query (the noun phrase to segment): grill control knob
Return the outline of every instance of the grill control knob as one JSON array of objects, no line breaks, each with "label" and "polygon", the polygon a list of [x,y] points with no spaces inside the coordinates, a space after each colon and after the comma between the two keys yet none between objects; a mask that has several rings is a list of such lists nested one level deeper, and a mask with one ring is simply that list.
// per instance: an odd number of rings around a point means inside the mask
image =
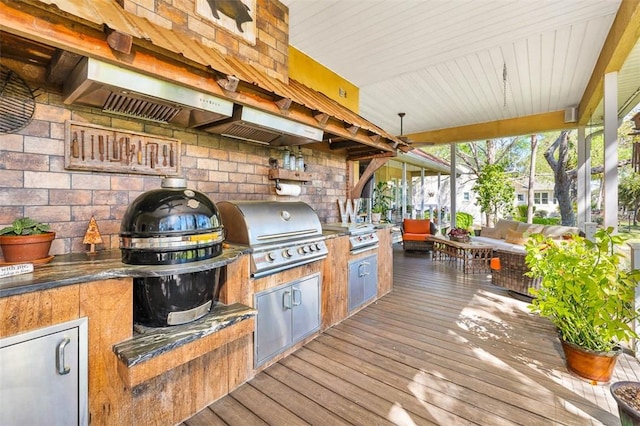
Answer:
[{"label": "grill control knob", "polygon": [[309,247],[307,246],[301,246],[298,250],[299,253],[301,254],[305,254],[309,252]]},{"label": "grill control knob", "polygon": [[272,252],[270,252],[266,254],[266,259],[271,262],[275,261],[276,259],[276,255]]},{"label": "grill control knob", "polygon": [[321,250],[322,248],[320,243],[316,243],[315,247],[316,247],[317,250]]},{"label": "grill control knob", "polygon": [[309,244],[309,250],[312,252],[316,250],[316,249],[315,245],[311,244],[310,246]]},{"label": "grill control knob", "polygon": [[291,258],[293,255],[293,251],[292,253],[291,249],[285,249],[282,254],[286,258]]}]

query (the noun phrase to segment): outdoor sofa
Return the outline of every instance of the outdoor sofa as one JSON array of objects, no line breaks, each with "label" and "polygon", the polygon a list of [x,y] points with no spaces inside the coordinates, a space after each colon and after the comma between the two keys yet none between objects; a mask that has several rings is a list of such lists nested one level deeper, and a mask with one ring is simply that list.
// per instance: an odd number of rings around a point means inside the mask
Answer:
[{"label": "outdoor sofa", "polygon": [[474,241],[492,245],[494,249],[494,257],[499,259],[499,269],[492,269],[492,283],[520,295],[530,297],[529,288],[538,288],[541,279],[533,279],[524,275],[529,270],[525,262],[526,251],[523,246],[530,234],[541,233],[545,236],[555,239],[562,239],[563,235],[579,233],[579,228],[559,225],[549,225],[529,224],[512,220],[500,219],[493,228],[482,228],[479,236],[473,238]]}]

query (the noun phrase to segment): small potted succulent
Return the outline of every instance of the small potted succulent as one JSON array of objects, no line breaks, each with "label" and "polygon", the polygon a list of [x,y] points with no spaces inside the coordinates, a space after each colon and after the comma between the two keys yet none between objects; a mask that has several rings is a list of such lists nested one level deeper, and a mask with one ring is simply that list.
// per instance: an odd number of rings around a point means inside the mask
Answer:
[{"label": "small potted succulent", "polygon": [[5,261],[9,263],[31,262],[36,261],[43,261],[47,259],[51,244],[55,236],[55,232],[49,231],[50,226],[36,221],[27,217],[15,219],[10,226],[0,229],[0,246]]},{"label": "small potted succulent", "polygon": [[470,241],[470,237],[468,229],[457,227],[451,229],[448,234],[450,239],[450,240],[460,242],[468,242]]}]

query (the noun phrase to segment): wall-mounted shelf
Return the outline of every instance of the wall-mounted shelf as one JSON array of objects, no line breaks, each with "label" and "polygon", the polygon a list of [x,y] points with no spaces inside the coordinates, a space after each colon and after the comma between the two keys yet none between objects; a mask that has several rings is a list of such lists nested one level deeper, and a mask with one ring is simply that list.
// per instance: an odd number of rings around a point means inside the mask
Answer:
[{"label": "wall-mounted shelf", "polygon": [[312,180],[312,175],[308,172],[288,170],[279,168],[273,168],[269,170],[269,180],[278,180],[297,181],[306,182]]}]

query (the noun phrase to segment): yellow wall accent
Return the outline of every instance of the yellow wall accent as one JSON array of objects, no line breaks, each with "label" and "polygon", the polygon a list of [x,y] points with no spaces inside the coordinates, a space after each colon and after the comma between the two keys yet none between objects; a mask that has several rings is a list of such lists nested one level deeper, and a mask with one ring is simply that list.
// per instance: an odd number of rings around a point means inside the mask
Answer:
[{"label": "yellow wall accent", "polygon": [[[357,113],[359,110],[359,88],[305,54],[289,45],[289,77],[311,88],[324,94],[344,106]],[[339,96],[342,90],[346,97]]]}]

